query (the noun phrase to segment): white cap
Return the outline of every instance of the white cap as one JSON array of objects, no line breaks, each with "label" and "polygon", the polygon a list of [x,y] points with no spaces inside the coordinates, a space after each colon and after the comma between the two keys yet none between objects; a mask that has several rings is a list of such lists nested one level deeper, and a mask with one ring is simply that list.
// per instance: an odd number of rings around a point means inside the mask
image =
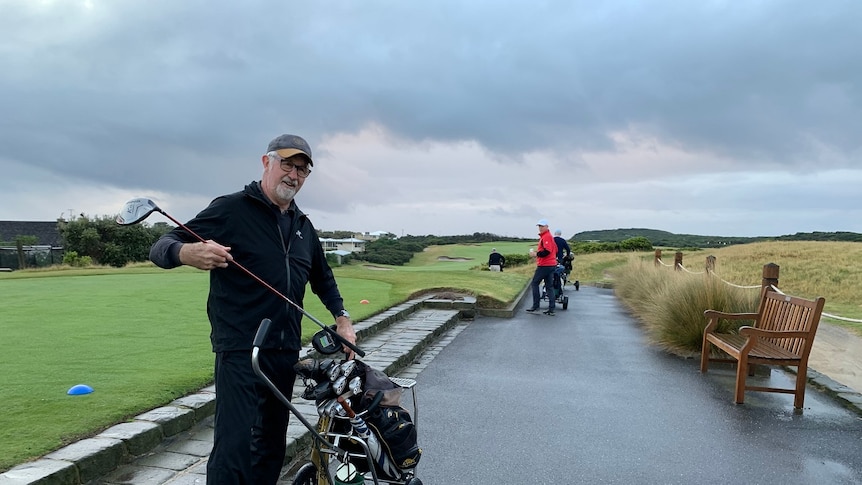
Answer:
[{"label": "white cap", "polygon": [[545,219],[540,219],[537,223],[536,225],[539,226],[548,226],[549,224],[547,220]]}]

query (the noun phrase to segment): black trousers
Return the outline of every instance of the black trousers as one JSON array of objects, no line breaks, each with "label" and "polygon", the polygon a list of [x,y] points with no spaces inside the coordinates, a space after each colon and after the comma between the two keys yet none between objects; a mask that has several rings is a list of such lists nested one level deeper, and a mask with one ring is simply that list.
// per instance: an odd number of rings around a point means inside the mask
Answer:
[{"label": "black trousers", "polygon": [[545,289],[549,296],[549,311],[553,311],[555,308],[555,304],[553,292],[553,277],[556,266],[537,266],[530,284],[532,295],[532,309],[538,309],[541,296],[539,289],[539,285],[541,281],[545,281]]},{"label": "black trousers", "polygon": [[[214,421],[214,445],[207,464],[207,485],[276,485],[284,461],[286,448],[286,433],[289,415],[288,409],[253,371],[250,351],[217,352],[215,365],[216,405]],[[276,385],[289,400],[292,396],[295,373],[293,367],[298,359],[298,351],[270,350],[260,350],[259,361],[262,370]]]}]

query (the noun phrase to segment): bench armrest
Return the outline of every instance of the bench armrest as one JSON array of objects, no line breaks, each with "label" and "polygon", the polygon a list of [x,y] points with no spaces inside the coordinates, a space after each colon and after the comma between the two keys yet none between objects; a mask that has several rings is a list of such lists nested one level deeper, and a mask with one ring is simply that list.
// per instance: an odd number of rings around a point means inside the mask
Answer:
[{"label": "bench armrest", "polygon": [[720,318],[734,320],[755,320],[759,314],[755,313],[728,313],[715,310],[707,310],[704,312],[704,316],[710,319],[718,319]]},{"label": "bench armrest", "polygon": [[737,320],[754,320],[758,317],[758,313],[728,313],[715,310],[707,310],[703,313],[708,320],[707,325],[704,330],[704,335],[714,333],[720,319]]},{"label": "bench armrest", "polygon": [[801,331],[777,331],[760,329],[749,326],[742,326],[739,330],[739,335],[749,337],[782,339],[797,338],[811,338],[811,332]]}]

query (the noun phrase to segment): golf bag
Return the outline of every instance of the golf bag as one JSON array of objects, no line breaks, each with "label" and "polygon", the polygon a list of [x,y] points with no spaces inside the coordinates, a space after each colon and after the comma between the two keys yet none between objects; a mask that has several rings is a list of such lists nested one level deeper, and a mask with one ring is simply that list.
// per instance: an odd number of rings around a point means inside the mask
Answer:
[{"label": "golf bag", "polygon": [[[333,426],[340,428],[340,432],[347,434],[351,426],[366,425],[380,444],[378,452],[372,452],[377,473],[390,479],[399,479],[403,471],[416,467],[423,452],[418,445],[418,438],[415,425],[409,412],[401,406],[402,388],[391,381],[386,374],[356,359],[337,363],[332,359],[303,359],[293,367],[307,385],[302,397],[314,401],[321,416],[327,415],[333,418]],[[359,420],[349,420],[343,406],[338,403],[338,397],[345,398],[354,412],[359,416]],[[364,473],[364,459],[356,462],[357,469]],[[350,448],[350,443],[344,443],[341,447]],[[362,451],[358,444],[355,449],[350,451]]]}]

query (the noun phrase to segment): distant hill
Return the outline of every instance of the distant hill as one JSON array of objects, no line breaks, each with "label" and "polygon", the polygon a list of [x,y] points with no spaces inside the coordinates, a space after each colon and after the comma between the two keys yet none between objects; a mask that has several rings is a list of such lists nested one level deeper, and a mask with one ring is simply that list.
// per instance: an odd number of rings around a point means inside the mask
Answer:
[{"label": "distant hill", "polygon": [[676,234],[665,231],[641,228],[629,228],[608,230],[586,231],[575,234],[572,239],[579,242],[593,241],[600,242],[619,242],[636,237],[646,237],[654,246],[665,247],[699,247],[704,248],[756,242],[761,241],[839,241],[862,242],[862,234],[851,232],[822,232],[800,233],[775,237],[741,237],[707,236],[684,234]]}]

